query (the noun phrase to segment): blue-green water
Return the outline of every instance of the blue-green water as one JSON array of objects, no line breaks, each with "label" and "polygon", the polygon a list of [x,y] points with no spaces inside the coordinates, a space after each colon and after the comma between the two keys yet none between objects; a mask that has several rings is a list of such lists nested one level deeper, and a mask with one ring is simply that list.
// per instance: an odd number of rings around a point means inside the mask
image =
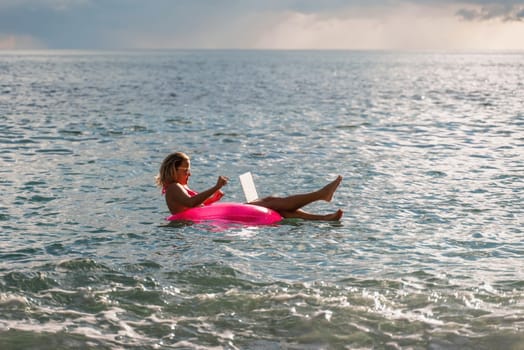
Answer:
[{"label": "blue-green water", "polygon": [[[231,349],[524,349],[524,204],[524,53],[271,52],[267,51],[164,51],[160,52],[5,52],[0,54],[0,349],[54,349],[77,348],[124,349],[216,348]],[[192,187],[198,191],[214,184],[218,173],[230,177],[224,201],[244,200],[237,175],[252,170],[260,195],[284,195],[316,189],[340,174],[345,178],[332,203],[315,203],[306,209],[322,213],[341,208],[346,212],[340,223],[288,221],[274,227],[231,227],[224,230],[204,225],[166,225],[167,209],[153,179],[164,156],[177,149],[192,156]]]}]

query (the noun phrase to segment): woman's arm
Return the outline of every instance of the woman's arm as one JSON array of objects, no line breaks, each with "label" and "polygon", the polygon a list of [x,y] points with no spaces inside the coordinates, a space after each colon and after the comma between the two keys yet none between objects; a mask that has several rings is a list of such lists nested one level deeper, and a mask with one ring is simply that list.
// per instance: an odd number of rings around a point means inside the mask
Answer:
[{"label": "woman's arm", "polygon": [[166,195],[166,199],[169,207],[175,209],[178,213],[183,207],[190,208],[198,206],[202,204],[210,197],[216,192],[220,190],[223,186],[227,184],[228,179],[223,176],[218,176],[217,182],[214,186],[191,197],[183,187],[183,186],[179,184],[175,184],[171,186],[167,189]]}]

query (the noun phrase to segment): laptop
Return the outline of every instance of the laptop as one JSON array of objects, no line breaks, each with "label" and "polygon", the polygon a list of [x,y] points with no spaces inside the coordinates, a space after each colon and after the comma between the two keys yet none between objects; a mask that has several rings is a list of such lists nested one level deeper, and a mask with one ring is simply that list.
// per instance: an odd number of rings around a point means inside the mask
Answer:
[{"label": "laptop", "polygon": [[257,200],[259,198],[257,192],[251,172],[247,172],[239,176],[241,184],[246,200],[247,203]]}]

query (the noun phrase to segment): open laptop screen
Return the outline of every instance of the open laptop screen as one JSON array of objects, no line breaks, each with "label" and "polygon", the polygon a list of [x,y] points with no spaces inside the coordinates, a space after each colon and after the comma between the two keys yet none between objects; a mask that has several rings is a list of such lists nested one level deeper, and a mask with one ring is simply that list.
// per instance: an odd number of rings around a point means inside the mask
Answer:
[{"label": "open laptop screen", "polygon": [[251,172],[247,172],[239,176],[241,184],[246,200],[248,203],[258,199],[258,195],[256,189]]}]

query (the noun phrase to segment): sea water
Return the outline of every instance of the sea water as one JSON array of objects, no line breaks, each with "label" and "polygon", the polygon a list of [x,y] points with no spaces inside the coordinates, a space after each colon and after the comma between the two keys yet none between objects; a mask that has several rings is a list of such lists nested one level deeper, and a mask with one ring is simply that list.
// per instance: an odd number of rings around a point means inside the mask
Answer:
[{"label": "sea water", "polygon": [[[79,52],[75,51],[4,52],[0,54],[0,349],[164,349],[195,348],[236,349],[524,349],[524,53],[293,51],[204,51]],[[172,151],[185,151],[192,159],[191,187],[198,191],[213,186],[219,174],[230,177],[224,201],[243,201],[238,175],[251,170],[260,195],[285,195],[315,190],[341,174],[345,178],[331,203],[317,202],[304,209],[324,214],[341,208],[345,214],[340,222],[285,221],[278,225],[261,227],[166,224],[168,210],[154,179],[163,158]]]}]

